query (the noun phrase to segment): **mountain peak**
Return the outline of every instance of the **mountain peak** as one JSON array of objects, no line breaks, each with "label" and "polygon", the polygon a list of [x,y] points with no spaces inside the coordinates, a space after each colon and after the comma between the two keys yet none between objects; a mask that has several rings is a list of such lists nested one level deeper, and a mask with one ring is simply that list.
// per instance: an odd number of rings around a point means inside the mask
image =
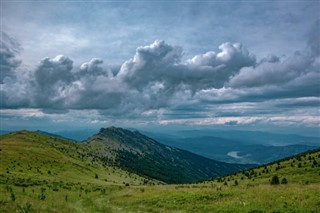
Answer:
[{"label": "mountain peak", "polygon": [[102,134],[106,136],[125,135],[136,136],[144,136],[144,135],[140,133],[140,132],[136,130],[132,131],[118,127],[112,126],[105,128],[101,128],[99,132],[99,134]]},{"label": "mountain peak", "polygon": [[106,128],[101,128],[99,132],[99,133],[103,133],[109,131],[114,131],[122,129],[114,126],[111,126]]},{"label": "mountain peak", "polygon": [[102,128],[100,129],[99,133],[112,132],[120,132],[129,131],[127,130],[119,127],[111,126],[110,127]]}]

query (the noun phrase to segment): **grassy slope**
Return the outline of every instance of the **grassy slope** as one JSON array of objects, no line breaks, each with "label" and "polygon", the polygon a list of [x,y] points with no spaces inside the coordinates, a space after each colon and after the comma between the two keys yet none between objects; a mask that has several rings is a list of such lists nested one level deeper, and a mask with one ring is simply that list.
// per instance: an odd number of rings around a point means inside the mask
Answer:
[{"label": "grassy slope", "polygon": [[[81,184],[67,184],[74,182],[74,176],[66,177],[60,177],[65,184],[57,185],[37,181],[41,184],[25,187],[19,186],[11,182],[3,182],[7,179],[30,176],[31,180],[44,179],[50,180],[51,176],[46,174],[42,177],[35,174],[31,177],[29,173],[25,168],[29,166],[27,162],[29,158],[33,158],[35,154],[26,154],[24,150],[28,149],[28,145],[23,149],[10,147],[11,152],[9,156],[6,150],[11,146],[6,145],[10,140],[1,137],[0,148],[1,163],[0,212],[28,212],[28,205],[33,212],[288,212],[320,212],[320,166],[320,151],[290,159],[281,162],[268,165],[267,168],[261,167],[252,171],[241,172],[233,175],[202,183],[189,185],[128,186],[107,184],[92,177],[92,173],[85,179],[81,179],[76,175]],[[273,175],[278,175],[280,180],[284,177],[288,180],[288,184],[270,185],[270,180]],[[10,162],[15,160],[16,169],[11,169],[9,174],[4,173],[5,166],[2,162]],[[24,137],[18,134],[15,140],[10,142],[17,145],[18,138],[22,139],[21,143],[31,144],[34,142],[24,142]],[[99,173],[99,179],[103,172],[97,164],[91,168]],[[46,146],[39,143],[40,149],[49,154]],[[32,162],[41,165],[44,172],[47,168],[40,162]],[[95,182],[95,184],[85,184],[87,180]],[[77,169],[69,165],[76,173]],[[26,161],[22,162],[23,155]],[[314,165],[314,159],[318,164]],[[239,182],[235,186],[235,180]],[[56,155],[52,158],[57,160]],[[20,166],[23,171],[19,172]],[[59,171],[51,168],[54,172]],[[10,168],[15,166],[11,164]],[[90,158],[87,163],[91,162]]]},{"label": "grassy slope", "polygon": [[1,182],[8,180],[14,184],[29,185],[39,182],[61,182],[77,184],[94,184],[99,185],[122,184],[125,182],[134,185],[138,185],[145,180],[137,175],[130,174],[117,168],[104,165],[96,159],[89,155],[85,147],[79,144],[62,139],[52,137],[32,132],[24,131],[17,132],[0,136],[0,178]]},{"label": "grassy slope", "polygon": [[[117,195],[112,198],[114,203],[127,207],[122,208],[123,212],[137,211],[158,212],[162,211],[177,212],[299,212],[303,213],[308,212],[320,212],[320,150],[311,153],[307,153],[288,159],[250,170],[199,184],[187,185],[173,185],[148,187],[142,192],[137,189],[124,189]],[[280,181],[286,177],[288,184],[271,185],[270,180],[275,175],[279,176]],[[234,184],[237,180],[238,185]]]}]

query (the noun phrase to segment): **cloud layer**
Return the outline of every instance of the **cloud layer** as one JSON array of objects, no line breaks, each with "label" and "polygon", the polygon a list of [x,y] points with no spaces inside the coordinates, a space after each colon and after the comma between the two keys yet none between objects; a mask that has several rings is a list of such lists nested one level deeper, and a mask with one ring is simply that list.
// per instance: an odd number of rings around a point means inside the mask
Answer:
[{"label": "cloud layer", "polygon": [[[308,120],[305,116],[313,116],[317,113],[314,107],[318,107],[320,91],[319,83],[320,75],[320,61],[317,38],[318,30],[312,30],[308,41],[309,49],[302,52],[298,52],[286,57],[281,57],[270,55],[258,61],[256,56],[239,43],[224,43],[218,46],[217,50],[200,54],[183,61],[183,49],[160,40],[155,41],[149,45],[138,47],[133,57],[122,64],[118,70],[114,72],[102,59],[94,58],[76,68],[71,58],[61,55],[51,58],[43,58],[35,69],[27,69],[21,66],[21,62],[17,57],[21,49],[19,43],[4,33],[0,51],[1,65],[1,109],[37,108],[46,113],[65,113],[69,110],[98,110],[101,115],[113,117],[155,117],[163,120],[159,123],[183,122],[185,117],[194,118],[195,123],[214,123],[237,124],[260,121],[263,117],[272,121],[279,121],[275,117],[271,119],[268,115],[289,106],[299,106],[303,101],[303,106],[310,108],[302,113],[301,119]],[[318,123],[312,120],[313,125]]]},{"label": "cloud layer", "polygon": [[0,83],[3,83],[5,77],[14,77],[15,75],[14,73],[16,68],[20,65],[21,61],[16,57],[17,53],[19,53],[20,47],[19,43],[12,38],[10,36],[3,32],[1,32],[1,36],[0,57],[0,62],[1,60],[0,69]]}]

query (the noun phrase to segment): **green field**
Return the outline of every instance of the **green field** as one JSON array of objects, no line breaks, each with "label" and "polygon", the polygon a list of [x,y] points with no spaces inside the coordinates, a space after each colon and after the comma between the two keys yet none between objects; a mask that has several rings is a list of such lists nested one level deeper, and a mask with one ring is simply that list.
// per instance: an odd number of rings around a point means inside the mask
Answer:
[{"label": "green field", "polygon": [[[107,165],[88,153],[88,150],[75,143],[31,132],[23,131],[0,136],[0,212],[152,212],[302,212],[320,212],[320,150],[307,153],[261,167],[205,182],[194,184],[172,185],[164,185],[159,182],[130,173],[111,165]],[[272,176],[277,176],[280,184],[271,184]]]}]

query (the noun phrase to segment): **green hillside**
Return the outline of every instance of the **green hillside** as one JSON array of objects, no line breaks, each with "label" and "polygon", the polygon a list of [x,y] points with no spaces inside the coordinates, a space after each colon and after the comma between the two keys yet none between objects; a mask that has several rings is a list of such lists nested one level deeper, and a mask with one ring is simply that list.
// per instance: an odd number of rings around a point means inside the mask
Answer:
[{"label": "green hillside", "polygon": [[191,183],[191,182],[203,180],[228,174],[245,169],[252,165],[234,164],[230,164],[213,160],[173,147],[164,145],[134,130],[134,132],[120,128],[112,127],[108,128],[102,128],[99,133],[93,136],[86,141],[86,143],[91,151],[91,153],[95,153],[98,158],[102,159],[106,162],[114,162],[117,166],[141,175],[149,177],[169,183]]},{"label": "green hillside", "polygon": [[[122,206],[121,211],[124,212],[242,212],[251,213],[278,212],[315,213],[320,212],[320,164],[320,150],[318,149],[289,158],[268,164],[268,165],[212,180],[196,184],[172,185],[145,187],[141,190],[138,188],[122,189],[118,194],[111,196],[114,204]],[[279,184],[271,182],[274,176],[278,176]]]},{"label": "green hillside", "polygon": [[320,183],[320,149],[315,149],[317,150],[312,150],[290,157],[280,160],[255,168],[233,174],[225,177],[221,177],[214,180],[214,182],[221,182],[233,185],[232,184],[232,181],[237,181],[239,185],[239,183],[246,184],[250,186],[254,185],[267,184],[271,183],[272,178],[275,176],[279,179],[280,185],[283,181],[283,184],[290,183],[301,184],[305,184]]},{"label": "green hillside", "polygon": [[[106,165],[93,154],[89,154],[92,150],[79,144],[31,132],[23,131],[0,136],[0,212],[76,212],[212,212],[244,212],[248,213],[271,212],[290,212],[313,213],[320,212],[320,150],[315,150],[264,166],[203,182],[196,184],[158,185],[157,182],[145,179],[112,166]],[[280,184],[271,184],[274,175],[278,177]]]},{"label": "green hillside", "polygon": [[138,185],[144,182],[144,178],[132,174],[115,167],[111,167],[106,165],[101,161],[92,156],[88,151],[86,147],[81,144],[33,132],[25,131],[20,131],[0,136],[0,159],[1,163],[0,168],[0,180],[3,182],[9,181],[16,185],[20,184],[22,186],[36,185],[40,182],[47,183],[59,182],[64,182],[76,184],[95,184],[99,185],[118,184],[128,183],[134,185]]}]

